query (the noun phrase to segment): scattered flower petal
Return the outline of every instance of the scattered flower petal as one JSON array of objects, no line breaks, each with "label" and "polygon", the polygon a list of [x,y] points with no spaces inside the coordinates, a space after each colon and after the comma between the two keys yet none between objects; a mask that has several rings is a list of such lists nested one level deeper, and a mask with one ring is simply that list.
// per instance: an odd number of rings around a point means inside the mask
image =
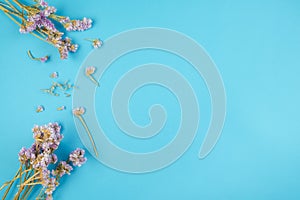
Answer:
[{"label": "scattered flower petal", "polygon": [[54,72],[50,74],[50,78],[58,78],[59,74],[58,76],[58,72]]},{"label": "scattered flower petal", "polygon": [[66,107],[65,106],[61,106],[56,109],[59,111],[61,111],[66,109]]},{"label": "scattered flower petal", "polygon": [[44,111],[44,107],[41,105],[39,105],[36,110],[37,113],[43,112]]}]

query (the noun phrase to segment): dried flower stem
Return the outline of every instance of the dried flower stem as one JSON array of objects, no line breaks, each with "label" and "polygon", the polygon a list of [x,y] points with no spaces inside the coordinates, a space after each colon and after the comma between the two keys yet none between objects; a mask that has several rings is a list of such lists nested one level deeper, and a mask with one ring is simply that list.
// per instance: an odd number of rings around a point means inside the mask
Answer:
[{"label": "dried flower stem", "polygon": [[30,194],[32,191],[34,186],[28,186],[21,197],[21,199],[27,199]]},{"label": "dried flower stem", "polygon": [[97,158],[98,156],[98,152],[93,138],[86,123],[84,119],[81,115],[76,115],[81,122],[85,129],[92,144],[94,152],[96,156]]},{"label": "dried flower stem", "polygon": [[[3,197],[2,200],[4,200],[9,192],[14,182],[15,181],[10,181],[9,184],[9,186],[5,192]],[[15,176],[14,177],[14,178],[18,177],[18,176],[22,169],[21,165]],[[1,190],[7,185],[4,184],[1,188],[0,190]]]},{"label": "dried flower stem", "polygon": [[91,81],[99,87],[100,85],[98,81],[91,75],[87,75]]}]

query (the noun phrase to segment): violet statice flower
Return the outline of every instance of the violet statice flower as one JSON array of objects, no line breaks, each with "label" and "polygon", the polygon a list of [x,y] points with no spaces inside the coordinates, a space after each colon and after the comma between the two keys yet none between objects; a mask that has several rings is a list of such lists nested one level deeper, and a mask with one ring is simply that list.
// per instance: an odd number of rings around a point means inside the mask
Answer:
[{"label": "violet statice flower", "polygon": [[72,170],[73,170],[73,167],[65,161],[61,161],[58,166],[57,166],[55,170],[52,170],[52,174],[53,176],[57,176],[61,177],[65,175],[66,174],[70,175]]},{"label": "violet statice flower", "polygon": [[25,21],[25,26],[23,25],[20,29],[20,33],[28,33],[32,32],[38,28],[42,28],[43,27],[52,32],[57,32],[57,30],[55,27],[55,26],[47,17],[56,12],[56,9],[53,7],[46,7],[45,9],[38,13],[37,14],[28,16],[26,23]]},{"label": "violet statice flower", "polygon": [[70,38],[67,37],[63,39],[62,38],[60,34],[59,37],[53,37],[51,36],[47,38],[47,41],[51,42],[51,43],[55,44],[55,47],[58,48],[60,55],[61,59],[67,59],[68,57],[69,52],[76,52],[78,48],[78,45],[76,44],[72,44],[72,42]]},{"label": "violet statice flower", "polygon": [[47,184],[45,188],[46,188],[45,190],[45,194],[52,196],[53,193],[58,185],[58,184],[57,180],[53,177],[50,177],[48,180]]},{"label": "violet statice flower", "polygon": [[51,6],[47,6],[45,9],[40,12],[40,13],[46,17],[48,17],[52,14],[54,14],[57,10],[55,7]]},{"label": "violet statice flower", "polygon": [[84,164],[87,160],[87,159],[85,156],[84,158],[85,152],[83,149],[77,148],[77,149],[71,152],[69,156],[69,161],[71,161],[73,165],[73,166],[77,166],[79,167]]},{"label": "violet statice flower", "polygon": [[48,3],[43,0],[40,0],[39,3],[39,5],[43,8],[47,7],[48,5]]},{"label": "violet statice flower", "polygon": [[60,132],[61,128],[57,123],[49,123],[48,125],[40,126],[35,126],[33,129],[33,136],[35,140],[35,143],[41,147],[41,150],[46,152],[50,154],[57,149],[60,143],[63,138],[63,136]]},{"label": "violet statice flower", "polygon": [[51,175],[50,170],[46,169],[42,169],[41,172],[42,170],[41,177],[41,182],[43,186],[43,187],[47,187],[47,186],[49,183],[50,173]]},{"label": "violet statice flower", "polygon": [[49,59],[49,56],[43,56],[45,57],[41,57],[40,60],[43,64],[44,63]]},{"label": "violet statice flower", "polygon": [[92,26],[92,20],[88,18],[85,17],[81,20],[71,20],[68,18],[66,18],[60,21],[63,24],[67,31],[84,31],[91,28]]},{"label": "violet statice flower", "polygon": [[18,155],[19,157],[19,161],[23,164],[24,164],[31,159],[31,150],[24,147],[22,147]]}]

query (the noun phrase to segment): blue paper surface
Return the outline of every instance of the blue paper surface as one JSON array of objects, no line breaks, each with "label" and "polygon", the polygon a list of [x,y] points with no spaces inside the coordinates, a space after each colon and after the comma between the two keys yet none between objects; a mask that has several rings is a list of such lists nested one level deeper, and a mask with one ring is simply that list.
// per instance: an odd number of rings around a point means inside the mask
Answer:
[{"label": "blue paper surface", "polygon": [[[76,147],[83,147],[76,130],[72,114],[72,99],[61,96],[56,98],[43,93],[39,90],[49,87],[53,80],[48,76],[53,72],[59,72],[59,81],[69,80],[74,82],[80,66],[93,47],[83,38],[100,37],[103,41],[120,32],[136,28],[149,27],[161,27],[175,30],[190,36],[205,49],[217,65],[224,82],[227,99],[227,113],[224,128],[219,141],[211,153],[203,160],[198,159],[199,150],[209,125],[211,104],[208,91],[201,77],[195,74],[192,68],[166,53],[147,50],[129,55],[109,69],[102,80],[103,86],[96,94],[96,105],[98,120],[104,124],[104,129],[111,141],[129,151],[142,152],[153,151],[168,143],[175,135],[181,115],[170,115],[161,136],[148,141],[139,141],[122,134],[113,120],[109,105],[111,92],[115,83],[123,73],[144,62],[154,62],[167,64],[172,66],[185,76],[196,91],[201,113],[199,127],[196,138],[191,146],[181,158],[167,168],[147,174],[133,174],[116,171],[100,163],[89,154],[87,163],[73,172],[71,176],[64,177],[54,195],[54,199],[101,199],[120,200],[205,199],[299,199],[300,170],[300,128],[299,124],[300,98],[299,88],[300,60],[300,2],[295,0],[257,1],[173,1],[169,0],[159,1],[101,1],[92,0],[84,1],[62,1],[54,0],[49,3],[56,7],[59,13],[73,18],[90,17],[94,20],[94,27],[89,31],[69,34],[80,46],[77,54],[72,54],[68,60],[61,61],[56,49],[30,35],[20,35],[17,26],[1,12],[0,51],[0,72],[1,110],[0,123],[1,127],[0,144],[1,155],[0,176],[0,184],[12,178],[19,166],[17,154],[21,146],[30,146],[32,139],[31,129],[35,123],[40,125],[55,121],[62,123],[64,138],[59,151],[59,157],[63,159]],[[160,103],[165,106],[166,112],[179,113],[178,103],[175,98],[168,90],[155,86],[148,86],[134,94],[129,104],[129,109],[136,124],[144,125],[149,124],[148,107],[156,103]],[[25,52],[30,49],[37,56],[51,55],[50,62],[43,64],[30,60]],[[41,114],[34,111],[39,104],[46,108]],[[67,110],[58,112],[56,108],[65,104]]]}]

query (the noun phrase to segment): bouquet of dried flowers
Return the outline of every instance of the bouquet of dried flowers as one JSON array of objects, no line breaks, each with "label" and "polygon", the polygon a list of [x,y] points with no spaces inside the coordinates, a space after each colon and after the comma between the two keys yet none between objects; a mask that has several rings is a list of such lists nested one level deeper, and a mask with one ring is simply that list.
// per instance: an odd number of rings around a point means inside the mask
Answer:
[{"label": "bouquet of dried flowers", "polygon": [[57,150],[63,137],[61,133],[61,127],[56,123],[49,123],[48,125],[40,126],[36,126],[32,129],[33,133],[34,142],[30,148],[26,148],[24,147],[20,150],[19,155],[20,167],[13,179],[3,184],[0,190],[7,188],[1,200],[5,200],[9,192],[14,183],[18,181],[18,190],[13,199],[16,200],[22,199],[27,199],[30,195],[34,187],[41,186],[40,191],[36,198],[37,199],[42,199],[49,200],[53,199],[52,194],[59,184],[60,178],[66,174],[70,174],[75,166],[80,166],[86,162],[85,151],[78,148],[69,154],[67,161],[60,161],[54,168],[52,164],[56,164],[58,159],[54,152]]},{"label": "bouquet of dried flowers", "polygon": [[55,23],[60,24],[68,31],[84,31],[92,27],[92,20],[84,17],[82,20],[73,20],[66,16],[61,16],[56,14],[56,8],[48,5],[48,3],[43,0],[36,0],[33,5],[27,5],[23,3],[18,0],[5,0],[6,3],[0,2],[0,8],[4,13],[6,15],[20,27],[19,32],[25,34],[29,33],[33,35],[38,38],[52,45],[57,48],[60,54],[61,59],[67,59],[69,52],[77,52],[78,44],[73,44],[71,39],[67,37],[63,37],[64,33],[56,28]]}]

